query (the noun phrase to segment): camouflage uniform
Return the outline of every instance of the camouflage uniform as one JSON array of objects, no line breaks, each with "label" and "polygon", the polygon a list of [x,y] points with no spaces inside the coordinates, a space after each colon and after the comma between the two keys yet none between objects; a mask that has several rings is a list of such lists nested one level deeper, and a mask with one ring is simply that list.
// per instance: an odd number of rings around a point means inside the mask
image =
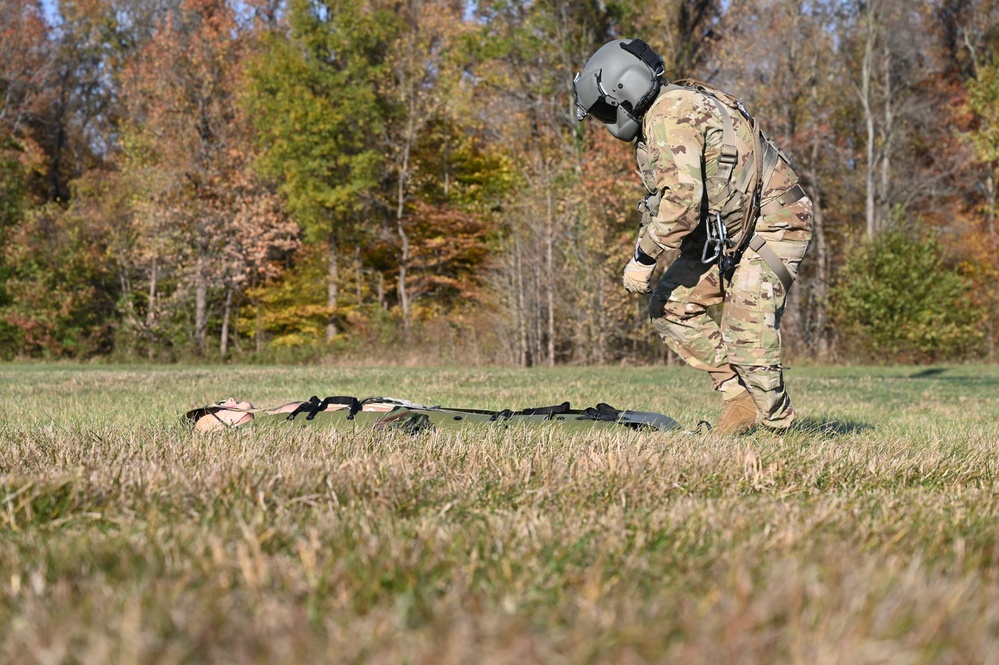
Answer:
[{"label": "camouflage uniform", "polygon": [[[780,323],[787,293],[770,265],[755,252],[747,248],[729,283],[722,281],[716,264],[701,263],[701,252],[706,236],[703,221],[708,209],[721,209],[726,195],[739,196],[716,178],[723,133],[723,120],[716,99],[691,89],[670,86],[665,87],[644,117],[642,134],[636,147],[641,176],[649,192],[661,192],[661,201],[640,233],[640,245],[655,256],[664,251],[680,251],[650,295],[650,316],[663,341],[691,366],[709,373],[717,391],[741,391],[740,382],[750,391],[764,425],[785,429],[795,416],[784,386],[781,353]],[[812,201],[806,196],[757,220],[756,231],[780,258],[792,276],[796,275],[812,233]],[[737,110],[728,111],[737,138],[738,159],[731,178],[737,182],[746,168],[752,168],[753,129]],[[765,205],[796,185],[798,179],[786,161],[781,158],[768,182],[762,183],[761,203]],[[720,325],[708,313],[707,308],[721,304]]]}]

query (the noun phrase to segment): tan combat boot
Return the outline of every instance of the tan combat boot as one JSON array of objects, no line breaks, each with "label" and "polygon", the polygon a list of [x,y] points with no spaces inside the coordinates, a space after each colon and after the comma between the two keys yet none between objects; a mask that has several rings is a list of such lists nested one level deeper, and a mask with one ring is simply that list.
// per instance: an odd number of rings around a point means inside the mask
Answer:
[{"label": "tan combat boot", "polygon": [[718,423],[714,429],[715,433],[737,436],[743,434],[753,428],[756,423],[757,412],[754,400],[748,391],[744,389],[733,398],[727,399],[723,402],[723,408]]}]

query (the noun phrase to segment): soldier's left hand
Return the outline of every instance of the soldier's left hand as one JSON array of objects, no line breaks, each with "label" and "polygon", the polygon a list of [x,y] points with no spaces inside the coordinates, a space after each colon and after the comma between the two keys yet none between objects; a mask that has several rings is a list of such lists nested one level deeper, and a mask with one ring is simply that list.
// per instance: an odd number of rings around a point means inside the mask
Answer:
[{"label": "soldier's left hand", "polygon": [[633,257],[624,268],[623,277],[623,284],[625,289],[631,293],[649,293],[651,290],[651,284],[652,278],[656,265],[653,261],[652,265],[643,264]]},{"label": "soldier's left hand", "polygon": [[659,209],[662,198],[662,194],[658,190],[653,193],[650,193],[638,202],[637,209],[640,214],[640,228],[645,229],[657,214]]}]

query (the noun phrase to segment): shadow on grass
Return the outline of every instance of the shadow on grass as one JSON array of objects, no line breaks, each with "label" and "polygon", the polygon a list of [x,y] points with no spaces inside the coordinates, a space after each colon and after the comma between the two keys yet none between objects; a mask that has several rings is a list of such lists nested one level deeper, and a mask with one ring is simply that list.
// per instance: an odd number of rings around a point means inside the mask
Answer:
[{"label": "shadow on grass", "polygon": [[861,433],[873,430],[874,426],[867,423],[851,421],[830,421],[807,417],[795,420],[792,429],[800,432],[834,437],[839,436]]},{"label": "shadow on grass", "polygon": [[934,377],[945,372],[947,368],[928,368],[910,375],[906,378],[913,379],[918,379]]}]

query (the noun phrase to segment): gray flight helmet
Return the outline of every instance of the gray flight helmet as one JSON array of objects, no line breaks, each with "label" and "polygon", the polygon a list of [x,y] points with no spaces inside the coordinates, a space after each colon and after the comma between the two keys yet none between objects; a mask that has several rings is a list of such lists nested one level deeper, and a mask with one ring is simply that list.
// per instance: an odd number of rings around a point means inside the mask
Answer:
[{"label": "gray flight helmet", "polygon": [[622,141],[630,142],[637,137],[641,129],[641,119],[658,94],[663,82],[664,62],[644,41],[637,39],[617,39],[606,44],[596,51],[573,81],[578,121],[590,115],[606,125],[611,134]]}]

